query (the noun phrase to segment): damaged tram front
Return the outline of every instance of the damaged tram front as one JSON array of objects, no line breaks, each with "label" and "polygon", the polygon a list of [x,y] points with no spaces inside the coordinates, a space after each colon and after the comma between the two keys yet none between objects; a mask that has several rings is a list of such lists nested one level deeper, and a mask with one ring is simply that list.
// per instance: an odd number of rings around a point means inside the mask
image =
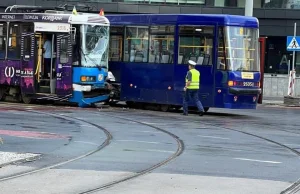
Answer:
[{"label": "damaged tram front", "polygon": [[109,22],[106,17],[98,15],[81,14],[79,13],[75,15],[70,13],[50,11],[42,13],[4,13],[0,14],[0,99],[4,99],[12,96],[15,100],[30,103],[34,100],[41,100],[62,101],[76,103],[81,107],[86,107],[98,102],[107,101],[110,93],[106,81],[108,65]]}]

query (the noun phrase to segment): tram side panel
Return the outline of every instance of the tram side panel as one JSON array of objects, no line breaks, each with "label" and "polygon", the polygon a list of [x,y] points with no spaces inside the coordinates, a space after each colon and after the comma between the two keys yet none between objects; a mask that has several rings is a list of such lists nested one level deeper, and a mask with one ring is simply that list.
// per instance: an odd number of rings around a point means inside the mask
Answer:
[{"label": "tram side panel", "polygon": [[0,99],[5,95],[3,94],[8,92],[14,95],[18,93],[18,88],[20,84],[20,68],[21,64],[20,59],[20,54],[19,49],[20,45],[16,45],[18,44],[12,39],[10,39],[10,45],[7,51],[7,60],[5,60],[5,49],[6,43],[2,44],[2,48],[0,52],[0,82],[1,88],[0,95]]},{"label": "tram side panel", "polygon": [[169,104],[174,103],[168,97],[172,95],[173,77],[173,64],[165,64],[139,63],[124,63],[124,64],[121,70],[121,84],[122,82],[121,91],[121,100],[130,101],[143,102],[148,103]]}]

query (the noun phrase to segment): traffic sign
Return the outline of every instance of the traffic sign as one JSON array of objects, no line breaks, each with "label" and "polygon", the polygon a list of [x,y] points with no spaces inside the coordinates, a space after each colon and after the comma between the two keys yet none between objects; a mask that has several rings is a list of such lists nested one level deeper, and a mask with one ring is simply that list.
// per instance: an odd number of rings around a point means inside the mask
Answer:
[{"label": "traffic sign", "polygon": [[300,41],[300,37],[298,36],[287,36],[287,51],[300,51],[300,44],[299,46]]}]

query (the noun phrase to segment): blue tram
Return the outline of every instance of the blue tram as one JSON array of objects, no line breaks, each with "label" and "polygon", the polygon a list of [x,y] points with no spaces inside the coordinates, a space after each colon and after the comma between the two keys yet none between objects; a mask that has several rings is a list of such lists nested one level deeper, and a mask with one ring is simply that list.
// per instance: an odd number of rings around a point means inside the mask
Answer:
[{"label": "blue tram", "polygon": [[121,85],[120,100],[125,101],[131,106],[135,104],[143,105],[147,104],[158,105],[162,111],[166,111],[171,108],[180,108],[182,104],[183,89],[185,82],[185,76],[188,70],[187,61],[192,60],[197,63],[196,69],[201,71],[199,97],[206,111],[211,107],[238,109],[256,109],[258,96],[261,92],[260,85],[259,41],[259,26],[258,19],[253,17],[226,15],[182,14],[127,14],[125,15],[107,15],[111,25],[110,38],[109,70],[114,73],[116,79]]},{"label": "blue tram", "polygon": [[[106,82],[108,63],[109,29],[109,22],[107,18],[101,15],[78,13],[74,8],[73,13],[65,11],[65,8],[53,9],[36,6],[17,6],[8,7],[7,10],[17,9],[21,9],[26,13],[0,13],[0,100],[12,96],[15,100],[30,103],[34,100],[41,100],[62,101],[75,103],[81,107],[86,107],[98,102],[105,101],[109,98],[110,91]],[[49,48],[49,52],[46,57],[46,54],[45,48]]]}]

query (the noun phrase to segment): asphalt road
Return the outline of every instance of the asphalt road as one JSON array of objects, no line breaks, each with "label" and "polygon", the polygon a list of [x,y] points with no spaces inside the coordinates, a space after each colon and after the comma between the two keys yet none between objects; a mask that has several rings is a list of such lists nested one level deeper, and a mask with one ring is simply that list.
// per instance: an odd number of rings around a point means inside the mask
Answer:
[{"label": "asphalt road", "polygon": [[[294,108],[260,107],[256,110],[231,110],[213,109],[203,117],[191,114],[185,118],[178,113],[166,113],[154,111],[136,110],[118,108],[100,109],[87,109],[63,107],[12,104],[2,103],[0,107],[0,137],[4,139],[4,144],[0,144],[0,152],[11,153],[30,153],[39,156],[29,161],[10,164],[0,168],[0,183],[1,193],[79,193],[105,185],[117,180],[121,180],[119,184],[94,192],[97,193],[223,193],[271,193],[279,193],[288,187],[300,178],[300,158],[297,154],[300,149],[300,122],[299,117],[300,109]],[[1,177],[7,177],[13,174],[44,168],[38,172],[2,181]],[[150,173],[128,180],[122,180],[135,175],[153,166]],[[164,161],[168,162],[161,166],[154,166]],[[109,135],[105,133],[104,129],[108,131]],[[56,165],[50,168],[46,166]],[[99,146],[104,147],[98,150]]]}]

